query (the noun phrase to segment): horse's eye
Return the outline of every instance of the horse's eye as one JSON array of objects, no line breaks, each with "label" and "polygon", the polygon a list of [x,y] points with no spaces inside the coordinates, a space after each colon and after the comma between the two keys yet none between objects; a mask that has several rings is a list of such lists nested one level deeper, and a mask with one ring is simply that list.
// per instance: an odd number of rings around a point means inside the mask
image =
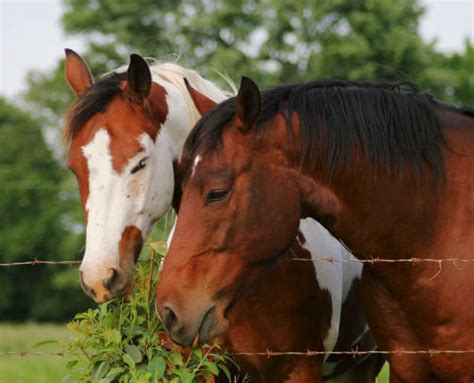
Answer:
[{"label": "horse's eye", "polygon": [[208,204],[219,201],[225,199],[229,192],[229,190],[221,189],[214,189],[216,190],[212,190],[206,195],[205,200],[206,204]]},{"label": "horse's eye", "polygon": [[145,158],[141,160],[140,161],[131,171],[131,174],[133,174],[144,168],[145,168],[146,164],[146,158]]}]

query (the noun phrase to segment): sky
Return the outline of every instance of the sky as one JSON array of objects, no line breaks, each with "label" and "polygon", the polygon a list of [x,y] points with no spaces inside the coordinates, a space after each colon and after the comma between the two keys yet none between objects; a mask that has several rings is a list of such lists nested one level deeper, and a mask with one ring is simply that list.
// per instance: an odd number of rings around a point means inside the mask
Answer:
[{"label": "sky", "polygon": [[[64,48],[68,47],[80,52],[84,50],[85,45],[80,36],[65,36],[60,23],[60,18],[63,10],[60,0],[0,0],[0,94],[9,97],[14,97],[26,87],[26,75],[31,69],[50,70],[64,54]],[[421,21],[420,32],[423,38],[427,41],[438,39],[438,49],[448,52],[462,51],[466,37],[474,42],[474,0],[421,0],[427,11]]]}]

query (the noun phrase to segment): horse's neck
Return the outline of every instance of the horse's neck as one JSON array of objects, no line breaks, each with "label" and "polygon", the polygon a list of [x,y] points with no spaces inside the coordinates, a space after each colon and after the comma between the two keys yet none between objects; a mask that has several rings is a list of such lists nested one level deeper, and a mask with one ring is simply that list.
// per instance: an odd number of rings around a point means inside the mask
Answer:
[{"label": "horse's neck", "polygon": [[[439,196],[436,192],[436,180],[417,183],[412,173],[407,172],[398,178],[381,173],[374,177],[373,170],[369,169],[365,160],[353,160],[351,169],[335,172],[330,181],[326,181],[322,170],[297,169],[291,168],[290,172],[299,188],[302,199],[303,216],[309,216],[319,221],[337,238],[341,238],[357,258],[365,259],[375,257],[398,258],[412,258],[416,246],[430,239],[432,229],[431,224],[435,219]],[[406,246],[407,242],[414,246]],[[415,232],[412,227],[418,227]]]},{"label": "horse's neck", "polygon": [[196,72],[168,64],[173,69],[169,70],[164,66],[151,67],[153,81],[157,83],[166,90],[167,116],[160,129],[160,136],[167,140],[170,146],[174,161],[180,159],[184,143],[192,128],[201,116],[196,107],[184,83],[185,76],[194,88],[206,96],[216,102],[221,102],[228,96],[215,85],[209,81],[201,77]]}]

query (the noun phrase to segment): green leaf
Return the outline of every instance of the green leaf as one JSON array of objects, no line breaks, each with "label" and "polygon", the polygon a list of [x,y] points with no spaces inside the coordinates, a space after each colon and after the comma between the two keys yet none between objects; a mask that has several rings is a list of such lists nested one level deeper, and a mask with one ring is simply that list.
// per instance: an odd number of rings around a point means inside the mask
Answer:
[{"label": "green leaf", "polygon": [[132,358],[137,364],[141,362],[143,359],[142,353],[138,347],[134,345],[127,344],[125,347],[125,350]]},{"label": "green leaf", "polygon": [[202,349],[198,348],[196,348],[192,350],[193,355],[199,360],[201,360],[203,357],[203,353]]},{"label": "green leaf", "polygon": [[212,362],[208,361],[204,361],[203,364],[203,365],[207,367],[210,372],[214,375],[218,375],[219,371],[217,366]]},{"label": "green leaf", "polygon": [[229,382],[233,381],[232,380],[231,374],[229,370],[225,364],[219,364],[218,366],[219,370],[221,370],[226,376]]},{"label": "green leaf", "polygon": [[166,242],[164,241],[156,241],[154,242],[150,242],[149,245],[152,250],[159,254],[165,254],[167,249]]},{"label": "green leaf", "polygon": [[184,369],[180,369],[178,373],[181,382],[184,383],[193,383],[194,377],[195,377],[194,373]]},{"label": "green leaf", "polygon": [[181,366],[183,365],[183,361],[182,356],[179,352],[172,352],[169,354],[169,358],[172,363],[176,366]]},{"label": "green leaf", "polygon": [[50,344],[57,344],[60,342],[56,340],[44,340],[39,342],[33,345],[34,348],[39,347]]},{"label": "green leaf", "polygon": [[117,377],[123,372],[124,372],[124,368],[120,367],[115,367],[111,369],[110,369],[106,376],[105,376],[106,378],[111,380],[112,381]]},{"label": "green leaf", "polygon": [[101,362],[103,363],[100,363],[94,373],[94,377],[97,381],[98,380],[104,377],[110,369],[110,365],[106,362]]},{"label": "green leaf", "polygon": [[152,380],[154,381],[163,377],[166,369],[166,363],[163,357],[157,355],[152,358],[148,364],[148,371],[150,372],[152,376]]},{"label": "green leaf", "polygon": [[128,354],[124,354],[122,360],[131,368],[135,368],[135,362],[133,358]]},{"label": "green leaf", "polygon": [[71,370],[74,366],[78,364],[80,362],[77,360],[71,360],[69,361],[68,361],[66,365],[66,369]]}]

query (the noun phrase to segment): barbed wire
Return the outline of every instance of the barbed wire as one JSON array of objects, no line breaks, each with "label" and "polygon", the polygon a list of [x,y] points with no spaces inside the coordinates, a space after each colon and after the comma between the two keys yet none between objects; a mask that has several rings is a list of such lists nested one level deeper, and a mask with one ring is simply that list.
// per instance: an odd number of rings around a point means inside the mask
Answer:
[{"label": "barbed wire", "polygon": [[[349,355],[353,357],[364,355],[428,355],[430,356],[448,354],[454,355],[463,354],[474,354],[474,349],[454,350],[431,349],[423,350],[405,350],[401,349],[393,350],[360,350],[356,348],[348,351],[316,351],[312,350],[302,351],[273,351],[269,350],[258,352],[232,352],[231,354],[235,356],[265,356],[269,358],[277,356],[308,356],[306,357],[317,356],[344,355]],[[10,351],[6,352],[0,352],[0,356],[17,356],[21,357],[32,356],[57,356],[62,357],[66,355],[63,351],[55,352],[22,351],[21,351]]]},{"label": "barbed wire", "polygon": [[[33,260],[27,261],[16,262],[4,263],[0,263],[0,267],[25,266],[46,265],[80,265],[82,261],[78,260],[64,260],[54,261],[34,259]],[[145,263],[146,263],[150,260],[146,259],[140,259],[136,262]]]},{"label": "barbed wire", "polygon": [[265,356],[269,357],[276,356],[315,356],[338,355],[349,355],[354,356],[378,354],[381,355],[413,355],[420,354],[424,355],[453,354],[474,354],[474,349],[458,350],[440,350],[436,349],[420,350],[363,350],[353,349],[349,351],[312,351],[310,350],[298,352],[296,351],[282,352],[267,350],[263,352],[242,352],[232,353],[232,355],[253,356]]},{"label": "barbed wire", "polygon": [[290,258],[291,261],[321,262],[334,263],[370,263],[368,264],[377,263],[419,263],[423,262],[438,263],[465,263],[474,262],[474,258],[446,258],[442,259],[428,258],[424,258],[410,257],[412,258],[398,259],[394,259],[374,258],[364,259],[350,258],[344,259],[322,258],[317,259],[307,258]]},{"label": "barbed wire", "polygon": [[72,192],[76,193],[77,191],[77,187],[75,186],[70,186],[63,187],[59,185],[14,185],[12,186],[7,185],[0,187],[0,191],[4,190],[13,191],[36,190],[56,190],[59,192]]},{"label": "barbed wire", "polygon": [[0,352],[0,356],[18,356],[22,357],[31,356],[57,356],[62,357],[64,356],[64,352],[48,352],[28,351],[10,351],[6,352]]},{"label": "barbed wire", "polygon": [[45,264],[52,265],[50,264],[57,265],[78,265],[82,262],[81,261],[75,260],[68,260],[52,261],[33,259],[35,260],[19,262],[4,263],[0,263],[0,267],[22,266],[27,265],[41,265]]},{"label": "barbed wire", "polygon": [[[322,258],[317,259],[307,258],[290,258],[289,261],[312,262],[341,263],[365,263],[369,264],[382,263],[421,263],[425,262],[430,263],[434,263],[440,265],[444,263],[450,263],[458,268],[462,268],[458,264],[467,263],[474,263],[474,259],[468,258],[448,258],[442,259],[420,258],[399,259],[390,259],[376,258],[364,259],[350,258],[344,259]],[[28,261],[4,263],[0,263],[0,267],[20,266],[29,265],[78,265],[82,262],[78,260],[64,260],[54,261],[34,259]],[[139,260],[139,262],[147,262],[147,260]]]}]

